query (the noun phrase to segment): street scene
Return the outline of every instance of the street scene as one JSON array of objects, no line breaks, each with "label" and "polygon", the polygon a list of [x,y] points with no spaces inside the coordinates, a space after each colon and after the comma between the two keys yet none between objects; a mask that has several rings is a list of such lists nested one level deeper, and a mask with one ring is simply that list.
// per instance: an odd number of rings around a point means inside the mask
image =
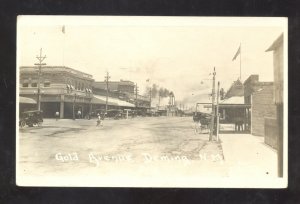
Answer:
[{"label": "street scene", "polygon": [[[134,180],[144,178],[150,179],[156,176],[169,177],[165,180],[176,179],[183,175],[187,178],[204,178],[215,177],[219,178],[255,176],[263,178],[276,178],[276,152],[269,147],[263,144],[263,140],[257,137],[247,138],[243,135],[239,135],[235,138],[224,137],[221,143],[214,141],[208,142],[208,134],[197,134],[194,130],[194,125],[190,117],[158,118],[150,117],[141,119],[137,118],[119,121],[115,120],[105,120],[102,127],[96,127],[96,120],[68,120],[58,121],[51,119],[45,120],[42,127],[27,128],[20,130],[20,158],[19,168],[22,169],[21,175],[30,178],[34,175],[42,181],[44,175],[50,174],[58,178],[82,176],[88,178],[92,176],[96,179],[107,177],[128,177]],[[245,145],[252,149],[247,153],[239,156],[240,145]],[[227,155],[224,159],[224,150]],[[33,152],[31,147],[35,147]]]},{"label": "street scene", "polygon": [[[286,79],[286,20],[279,18],[275,21],[259,18],[230,19],[222,18],[211,20],[203,18],[175,18],[85,17],[55,17],[43,16],[36,18],[29,16],[22,16],[18,19],[17,104],[16,185],[25,186],[96,186],[119,187],[265,187],[286,186],[287,142],[285,95]],[[225,24],[218,24],[222,20]]]}]

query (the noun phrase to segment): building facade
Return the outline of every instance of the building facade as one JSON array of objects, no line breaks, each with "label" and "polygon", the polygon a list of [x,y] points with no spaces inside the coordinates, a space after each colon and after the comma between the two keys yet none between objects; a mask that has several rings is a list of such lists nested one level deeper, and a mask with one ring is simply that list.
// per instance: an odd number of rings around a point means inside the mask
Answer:
[{"label": "building facade", "polygon": [[284,128],[283,123],[284,111],[283,107],[284,107],[284,53],[284,34],[282,33],[272,44],[265,52],[273,52],[273,59],[274,81],[274,96],[273,101],[276,106],[276,118],[266,120],[265,131],[265,143],[272,146],[278,150],[278,175],[281,176],[283,175],[283,138]]},{"label": "building facade", "polygon": [[230,87],[226,93],[224,98],[226,98],[224,99],[232,97],[237,96],[244,96],[244,88],[243,84],[240,80],[239,78],[238,80],[233,82],[233,83]]},{"label": "building facade", "polygon": [[246,104],[251,104],[251,119],[252,129],[251,133],[254,135],[263,136],[265,135],[265,118],[276,118],[276,107],[273,101],[274,93],[274,86],[273,82],[259,82],[259,75],[251,75],[244,83],[244,98]]},{"label": "building facade", "polygon": [[[109,81],[108,86],[108,90],[112,92],[117,92],[117,91],[121,92],[134,93],[135,86],[134,82],[126,80],[122,80],[122,79],[119,81]],[[105,90],[107,89],[107,85],[105,81],[97,81],[93,83],[93,87],[96,89],[100,89]]]},{"label": "building facade", "polygon": [[[40,76],[39,73],[39,68],[36,66],[20,66],[20,80],[19,95],[40,101],[44,117],[48,117],[50,118],[55,117],[55,112],[60,112],[60,118],[73,118],[80,110],[81,116],[76,117],[83,117],[91,111],[91,101],[93,96],[92,87],[93,79],[92,75],[84,73],[68,67],[62,66],[45,66],[41,67]],[[40,85],[40,94],[38,94],[38,82]]]},{"label": "building facade", "polygon": [[150,107],[150,97],[143,96],[135,93],[135,83],[131,81],[119,80],[121,81],[109,81],[108,85],[108,93],[107,91],[107,85],[105,81],[97,81],[93,83],[93,93],[101,96],[105,96],[108,94],[109,97],[118,99],[134,104],[136,108],[141,109],[146,109]]}]

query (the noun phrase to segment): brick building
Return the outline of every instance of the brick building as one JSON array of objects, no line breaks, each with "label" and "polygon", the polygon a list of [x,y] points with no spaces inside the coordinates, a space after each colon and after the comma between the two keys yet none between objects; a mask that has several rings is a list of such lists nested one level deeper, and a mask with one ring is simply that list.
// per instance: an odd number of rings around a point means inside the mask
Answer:
[{"label": "brick building", "polygon": [[[22,96],[34,99],[39,102],[38,97],[41,102],[41,109],[43,112],[44,117],[53,117],[56,111],[60,111],[60,118],[72,118],[74,113],[80,110],[83,116],[90,112],[91,102],[93,96],[92,89],[93,78],[92,75],[84,73],[68,67],[62,66],[42,66],[40,80],[38,78],[38,67],[32,66],[20,66],[20,78],[19,95]],[[38,95],[38,81],[40,81],[40,94]]]},{"label": "brick building", "polygon": [[[135,86],[134,82],[126,80],[122,80],[122,79],[119,81],[109,81],[108,88],[111,92],[115,92],[117,91],[121,92],[134,93]],[[106,90],[106,82],[104,81],[97,81],[93,83],[93,86],[95,89]]]},{"label": "brick building", "polygon": [[[142,109],[146,109],[150,107],[150,97],[143,96],[139,94],[135,95],[135,83],[131,81],[126,80],[122,80],[118,81],[109,81],[108,86],[108,96],[115,99],[119,99],[135,105],[137,108]],[[107,86],[105,81],[97,81],[93,83],[93,93],[102,96],[106,96],[107,92],[106,89],[107,89],[106,85]]]}]

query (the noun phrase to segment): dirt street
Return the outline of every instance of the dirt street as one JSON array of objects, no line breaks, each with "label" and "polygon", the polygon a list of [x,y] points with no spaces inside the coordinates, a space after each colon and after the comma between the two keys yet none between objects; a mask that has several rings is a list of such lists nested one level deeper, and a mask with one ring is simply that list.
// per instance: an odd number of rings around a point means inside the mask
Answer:
[{"label": "dirt street", "polygon": [[86,178],[79,182],[92,182],[99,179],[105,186],[124,179],[139,182],[143,179],[159,178],[168,180],[173,179],[216,176],[226,177],[226,169],[223,164],[223,157],[221,145],[216,142],[208,142],[208,134],[201,134],[195,133],[194,124],[191,117],[142,117],[124,120],[103,120],[103,126],[96,127],[96,119],[88,120],[57,120],[46,119],[41,127],[27,127],[20,129],[19,140],[19,164],[17,174],[24,182],[35,182],[42,185],[46,180],[53,181],[53,185],[66,180],[70,183],[76,178]]}]

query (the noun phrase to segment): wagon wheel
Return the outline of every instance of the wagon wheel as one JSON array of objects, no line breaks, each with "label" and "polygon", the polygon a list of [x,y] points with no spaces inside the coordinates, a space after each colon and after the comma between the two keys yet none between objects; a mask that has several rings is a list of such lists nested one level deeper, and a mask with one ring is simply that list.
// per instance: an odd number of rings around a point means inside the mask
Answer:
[{"label": "wagon wheel", "polygon": [[25,121],[21,121],[20,126],[22,128],[26,125]]}]

